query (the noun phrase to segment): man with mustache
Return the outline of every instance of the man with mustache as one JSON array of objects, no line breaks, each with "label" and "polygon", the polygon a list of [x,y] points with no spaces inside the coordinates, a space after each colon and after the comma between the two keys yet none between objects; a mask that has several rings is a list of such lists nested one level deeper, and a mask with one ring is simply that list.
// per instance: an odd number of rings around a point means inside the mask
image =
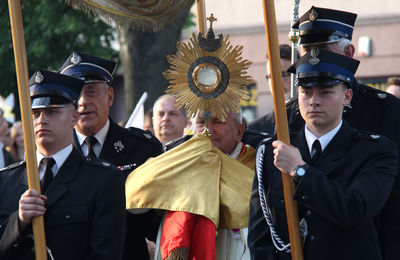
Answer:
[{"label": "man with mustache", "polygon": [[25,161],[17,163],[3,169],[0,173],[0,260],[35,260],[34,245],[32,231],[32,218],[39,216],[44,216],[45,237],[49,253],[57,260],[82,259],[121,259],[124,239],[125,210],[124,179],[115,168],[79,154],[72,145],[74,132],[73,128],[78,119],[76,107],[80,92],[85,82],[74,78],[44,70],[39,70],[30,78],[30,91],[32,102],[32,112],[35,140],[37,148],[36,154],[42,194],[35,190],[28,188]]},{"label": "man with mustache", "polygon": [[[74,52],[65,62],[60,69],[60,73],[84,80],[85,82],[78,104],[79,119],[75,127],[75,137],[73,143],[77,150],[83,154],[90,157],[97,157],[111,163],[119,168],[124,178],[126,178],[130,172],[143,163],[150,157],[154,157],[162,153],[162,146],[158,140],[150,133],[137,128],[132,128],[126,129],[119,126],[109,118],[109,110],[114,100],[114,92],[111,86],[113,79],[113,73],[116,67],[115,62],[79,52]],[[143,259],[149,259],[145,237],[155,240],[159,219],[153,215],[151,211],[144,214],[127,214],[127,233],[125,247],[124,257],[128,258]]]},{"label": "man with mustache", "polygon": [[359,61],[335,53],[320,49],[313,49],[297,61],[290,71],[296,71],[296,83],[298,87],[298,103],[301,116],[306,123],[299,132],[292,132],[291,145],[287,145],[280,141],[268,140],[261,144],[258,150],[260,155],[251,199],[249,229],[249,245],[252,259],[291,259],[290,250],[287,246],[289,239],[284,202],[282,182],[280,171],[291,176],[296,186],[293,199],[297,202],[302,236],[304,259],[343,259],[369,259],[382,260],[381,250],[374,218],[381,211],[390,195],[397,173],[398,156],[396,146],[390,139],[368,131],[362,131],[351,127],[342,116],[343,110],[351,101],[353,94],[352,86]]}]

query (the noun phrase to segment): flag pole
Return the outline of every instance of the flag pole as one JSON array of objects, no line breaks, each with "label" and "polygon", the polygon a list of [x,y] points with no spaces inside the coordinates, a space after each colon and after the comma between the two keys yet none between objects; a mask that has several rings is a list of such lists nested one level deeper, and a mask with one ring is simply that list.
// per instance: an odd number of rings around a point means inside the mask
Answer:
[{"label": "flag pole", "polygon": [[202,33],[202,37],[205,37],[207,25],[206,24],[206,15],[205,0],[196,0],[197,18],[197,25],[198,33]]},{"label": "flag pole", "polygon": [[[20,0],[8,0],[14,53],[17,79],[23,131],[25,149],[27,176],[29,189],[33,189],[40,192],[40,185],[37,166],[34,137],[33,122],[31,112],[31,104],[28,85],[28,70],[25,45],[21,7]],[[45,238],[44,221],[43,216],[33,218],[32,223],[34,239],[36,260],[47,260],[46,242]]]},{"label": "flag pole", "polygon": [[[277,135],[278,139],[286,144],[290,145],[287,117],[284,95],[283,82],[282,78],[278,40],[277,33],[277,29],[275,11],[274,0],[263,0],[264,18],[268,55],[270,67],[272,84],[272,93],[273,97]],[[297,205],[293,199],[295,188],[294,184],[289,175],[282,172],[282,178],[285,204],[291,249],[292,259],[295,260],[303,260],[302,243],[300,238],[298,212]]]}]

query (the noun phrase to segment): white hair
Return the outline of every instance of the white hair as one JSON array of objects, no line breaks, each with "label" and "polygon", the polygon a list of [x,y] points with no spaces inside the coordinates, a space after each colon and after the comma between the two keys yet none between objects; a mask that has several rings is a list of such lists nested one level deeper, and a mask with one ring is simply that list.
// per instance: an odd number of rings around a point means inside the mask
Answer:
[{"label": "white hair", "polygon": [[337,40],[337,45],[339,50],[344,53],[345,52],[345,48],[350,44],[351,44],[351,41],[349,39],[345,38],[341,38],[338,42]]},{"label": "white hair", "polygon": [[243,123],[243,119],[241,111],[239,111],[239,113],[234,112],[230,112],[230,114],[234,122],[238,124],[242,124]]}]

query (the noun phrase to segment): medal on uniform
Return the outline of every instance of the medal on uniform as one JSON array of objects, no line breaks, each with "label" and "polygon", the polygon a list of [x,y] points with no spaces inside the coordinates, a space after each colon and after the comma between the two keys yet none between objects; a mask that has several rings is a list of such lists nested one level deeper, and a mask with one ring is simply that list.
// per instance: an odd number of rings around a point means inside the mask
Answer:
[{"label": "medal on uniform", "polygon": [[122,152],[124,150],[124,146],[121,141],[118,141],[114,143],[114,148],[117,153]]}]

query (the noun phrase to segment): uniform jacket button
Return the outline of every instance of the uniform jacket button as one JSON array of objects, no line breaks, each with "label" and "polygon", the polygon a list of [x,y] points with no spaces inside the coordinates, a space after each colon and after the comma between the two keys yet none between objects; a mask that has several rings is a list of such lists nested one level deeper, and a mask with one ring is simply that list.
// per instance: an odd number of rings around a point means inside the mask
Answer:
[{"label": "uniform jacket button", "polygon": [[65,218],[66,220],[70,220],[71,218],[71,216],[67,214],[66,213]]},{"label": "uniform jacket button", "polygon": [[308,216],[308,217],[312,215],[310,214],[312,214],[310,210],[307,210],[306,212],[306,216]]},{"label": "uniform jacket button", "polygon": [[308,196],[303,195],[301,198],[303,199],[301,200],[308,200]]},{"label": "uniform jacket button", "polygon": [[313,234],[311,237],[310,235],[310,240],[314,240],[315,238],[315,236]]}]

